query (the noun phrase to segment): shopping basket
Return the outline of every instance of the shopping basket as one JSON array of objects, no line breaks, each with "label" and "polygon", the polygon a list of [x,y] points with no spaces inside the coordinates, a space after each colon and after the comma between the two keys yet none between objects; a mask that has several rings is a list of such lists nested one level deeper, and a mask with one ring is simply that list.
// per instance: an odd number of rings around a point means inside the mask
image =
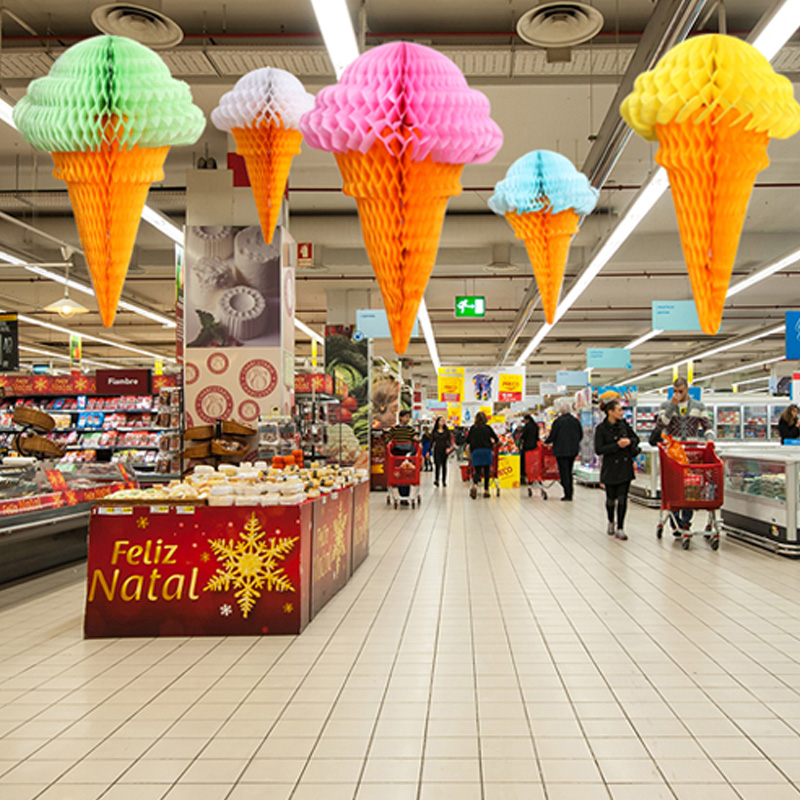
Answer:
[{"label": "shopping basket", "polygon": [[716,513],[723,504],[723,465],[716,452],[713,443],[702,443],[686,442],[681,443],[688,459],[689,464],[683,464],[670,457],[665,444],[658,444],[661,481],[661,508],[656,532],[658,539],[662,538],[665,522],[669,522],[675,536],[680,536],[683,549],[689,549],[692,533],[688,526],[682,527],[676,513],[682,509],[704,510],[708,512],[705,528],[703,532],[713,550],[718,550],[721,522]]},{"label": "shopping basket", "polygon": [[[498,476],[498,472],[499,444],[493,446],[493,459],[490,468],[490,486],[494,486],[498,497],[500,493],[500,486]],[[473,481],[474,471],[471,461],[463,462],[460,465],[462,481],[469,482]]]},{"label": "shopping basket", "polygon": [[[396,510],[401,502],[407,501],[413,508],[421,505],[420,482],[420,475],[422,467],[422,458],[421,449],[418,443],[413,443],[413,450],[406,454],[393,454],[391,444],[387,445],[385,467],[388,493],[387,498],[387,504],[393,504]],[[397,490],[402,486],[411,486],[409,496],[401,496]]]},{"label": "shopping basket", "polygon": [[528,497],[532,496],[534,486],[540,489],[543,501],[547,499],[547,491],[560,476],[556,459],[553,455],[552,446],[540,442],[535,449],[526,451],[524,468],[528,487]]}]

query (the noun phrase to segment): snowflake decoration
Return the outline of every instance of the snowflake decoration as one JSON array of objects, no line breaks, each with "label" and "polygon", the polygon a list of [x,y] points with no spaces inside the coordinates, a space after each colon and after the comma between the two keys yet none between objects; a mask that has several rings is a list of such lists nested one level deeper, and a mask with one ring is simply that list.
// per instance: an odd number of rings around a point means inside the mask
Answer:
[{"label": "snowflake decoration", "polygon": [[200,558],[201,562],[206,563],[210,562],[211,557],[209,553],[205,552],[203,552],[200,556]]},{"label": "snowflake decoration", "polygon": [[268,591],[295,591],[291,582],[279,565],[293,548],[299,537],[271,537],[266,542],[266,534],[253,511],[238,540],[209,540],[209,547],[222,565],[209,580],[203,590],[221,592],[233,588],[244,619],[248,616],[264,588]]},{"label": "snowflake decoration", "polygon": [[347,520],[343,509],[334,521],[334,546],[331,559],[335,561],[335,573],[338,573],[340,566],[341,559],[346,555],[346,541],[345,537],[347,529]]},{"label": "snowflake decoration", "polygon": [[220,608],[220,614],[225,617],[229,616],[233,610],[231,605],[227,604],[223,604]]},{"label": "snowflake decoration", "polygon": [[293,612],[294,608],[293,604],[288,602],[283,605],[283,611],[288,614]]},{"label": "snowflake decoration", "polygon": [[146,517],[142,517],[137,519],[137,523],[138,528],[142,529],[146,529],[149,525],[149,519]]}]

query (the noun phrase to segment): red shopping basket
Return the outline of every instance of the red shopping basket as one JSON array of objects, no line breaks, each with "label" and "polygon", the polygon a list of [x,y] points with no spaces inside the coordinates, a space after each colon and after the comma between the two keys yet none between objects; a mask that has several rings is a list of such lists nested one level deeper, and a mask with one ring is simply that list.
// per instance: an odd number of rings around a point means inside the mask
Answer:
[{"label": "red shopping basket", "polygon": [[534,449],[526,451],[524,467],[527,481],[529,485],[528,494],[533,495],[530,487],[537,486],[541,489],[543,499],[547,499],[547,494],[544,486],[545,482],[553,483],[560,478],[556,459],[553,455],[552,446],[541,443]]},{"label": "red shopping basket", "polygon": [[406,486],[419,486],[422,461],[421,449],[416,442],[414,452],[406,455],[395,455],[391,453],[391,448],[387,448],[386,463],[387,487]]},{"label": "red shopping basket", "polygon": [[698,443],[682,443],[690,463],[682,464],[669,457],[665,444],[658,444],[661,480],[661,508],[670,511],[682,509],[704,509],[713,510],[721,507],[724,499],[723,486],[723,464],[716,453],[713,443],[704,444]]}]

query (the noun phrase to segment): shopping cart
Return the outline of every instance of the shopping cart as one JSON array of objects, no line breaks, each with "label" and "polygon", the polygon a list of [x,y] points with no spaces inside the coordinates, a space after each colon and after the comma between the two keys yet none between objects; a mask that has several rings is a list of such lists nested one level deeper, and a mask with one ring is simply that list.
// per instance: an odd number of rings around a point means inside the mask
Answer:
[{"label": "shopping cart", "polygon": [[[490,486],[494,487],[498,496],[500,493],[500,487],[498,473],[499,445],[493,446],[493,460],[490,466]],[[460,463],[460,468],[463,482],[470,482],[473,480],[474,470],[470,461]]]},{"label": "shopping cart", "polygon": [[524,468],[528,487],[528,497],[532,496],[534,487],[540,489],[543,501],[548,499],[547,491],[560,477],[556,458],[553,455],[552,446],[540,442],[535,449],[526,451]]},{"label": "shopping cart", "polygon": [[661,480],[661,508],[656,532],[658,539],[662,538],[665,523],[668,521],[675,535],[680,535],[683,549],[689,549],[693,531],[681,529],[676,512],[682,509],[706,510],[708,513],[705,528],[703,532],[713,550],[718,550],[721,522],[716,513],[723,503],[723,464],[716,453],[713,443],[704,443],[682,443],[689,462],[685,465],[670,457],[665,444],[658,445]]},{"label": "shopping cart", "polygon": [[[422,465],[422,456],[419,444],[413,443],[413,450],[404,455],[393,455],[391,445],[387,446],[385,466],[388,494],[387,499],[387,504],[393,504],[396,510],[401,502],[408,501],[412,508],[421,506],[420,481],[420,476]],[[410,492],[408,496],[402,497],[397,490],[402,486],[410,486]]]}]

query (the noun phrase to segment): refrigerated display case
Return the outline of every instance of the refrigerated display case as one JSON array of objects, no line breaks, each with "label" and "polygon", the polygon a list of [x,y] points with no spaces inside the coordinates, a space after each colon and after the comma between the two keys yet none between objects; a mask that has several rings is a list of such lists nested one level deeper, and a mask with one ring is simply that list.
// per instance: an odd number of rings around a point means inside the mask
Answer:
[{"label": "refrigerated display case", "polygon": [[751,439],[764,440],[768,439],[769,409],[768,405],[743,405],[743,427],[744,439],[750,440]]},{"label": "refrigerated display case", "polygon": [[573,469],[574,476],[577,481],[586,485],[598,485],[600,481],[600,457],[595,453],[594,444],[594,431],[602,418],[601,412],[596,408],[585,408],[580,413],[580,418],[583,434],[580,446],[580,452]]},{"label": "refrigerated display case", "polygon": [[631,499],[643,505],[650,507],[659,507],[661,494],[660,483],[659,461],[657,447],[650,446],[645,439],[640,442],[640,453],[634,460],[634,479],[631,484],[630,489]]},{"label": "refrigerated display case", "polygon": [[655,426],[656,417],[658,412],[659,404],[648,404],[638,405],[635,408],[635,413],[633,427],[641,441],[646,441]]},{"label": "refrigerated display case", "polygon": [[300,446],[304,452],[304,458],[315,460],[325,460],[328,441],[329,426],[339,419],[339,410],[341,403],[339,398],[319,393],[313,394],[296,394],[296,423],[300,438]]},{"label": "refrigerated display case", "polygon": [[800,532],[798,528],[798,499],[800,484],[800,449],[773,448],[762,453],[752,449],[732,449],[722,454],[725,470],[725,500],[722,510],[722,522],[729,536],[739,539],[789,557],[800,558]]},{"label": "refrigerated display case", "polygon": [[721,440],[727,440],[742,439],[742,405],[725,405],[719,405],[714,407],[714,417],[716,437]]},{"label": "refrigerated display case", "polygon": [[769,436],[770,440],[780,440],[780,435],[778,426],[780,417],[788,403],[784,404],[778,405],[770,405],[770,434]]}]

